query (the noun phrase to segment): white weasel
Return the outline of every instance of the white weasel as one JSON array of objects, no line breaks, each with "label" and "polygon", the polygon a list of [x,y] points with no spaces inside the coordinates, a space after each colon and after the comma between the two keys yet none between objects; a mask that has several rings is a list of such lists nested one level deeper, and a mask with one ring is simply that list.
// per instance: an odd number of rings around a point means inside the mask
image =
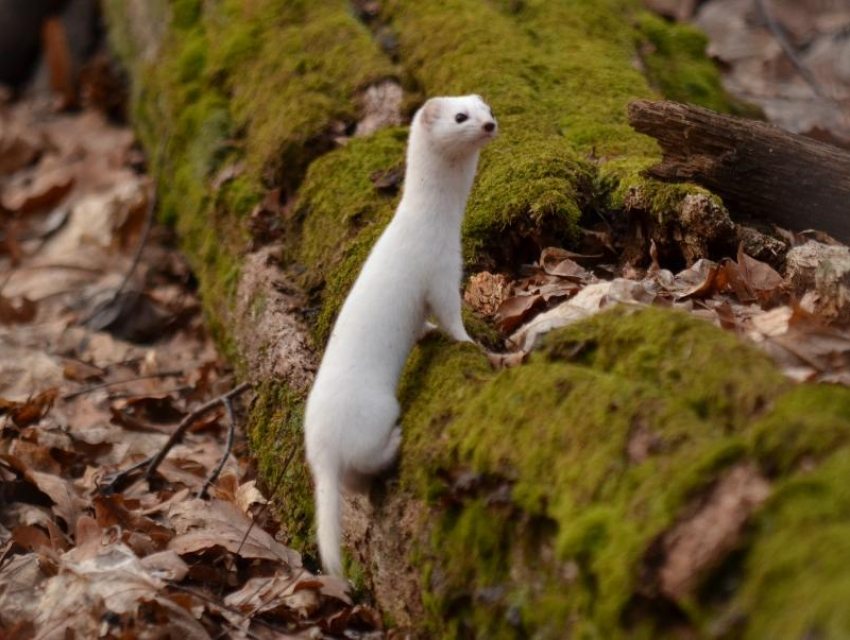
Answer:
[{"label": "white weasel", "polygon": [[489,106],[477,95],[457,97],[430,98],[414,116],[409,136],[403,194],[395,215],[373,248],[340,311],[307,402],[305,417],[306,454],[314,478],[319,550],[325,571],[342,576],[340,548],[340,489],[359,490],[365,478],[383,471],[395,462],[401,441],[396,387],[404,365],[415,342],[428,329],[427,318],[432,315],[447,334],[455,340],[472,342],[461,320],[460,282],[462,273],[461,223],[477,167],[480,150],[497,134],[497,124]]}]

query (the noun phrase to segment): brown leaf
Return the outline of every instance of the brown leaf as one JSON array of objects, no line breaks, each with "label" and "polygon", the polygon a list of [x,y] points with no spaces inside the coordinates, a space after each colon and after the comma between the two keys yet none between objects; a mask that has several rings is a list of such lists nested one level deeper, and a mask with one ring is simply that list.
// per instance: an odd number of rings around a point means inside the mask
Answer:
[{"label": "brown leaf", "polygon": [[[151,575],[131,549],[122,543],[116,542],[105,545],[99,545],[95,554],[80,557],[70,551],[61,558],[61,570],[46,582],[40,600],[40,608],[43,614],[36,620],[45,637],[62,637],[70,631],[77,637],[101,637],[104,623],[102,611],[113,612],[129,623],[135,637],[165,637],[210,638],[191,613],[159,594],[163,586],[161,581]],[[47,635],[47,630],[62,630],[63,635]]]},{"label": "brown leaf", "polygon": [[540,260],[541,267],[547,274],[571,279],[580,282],[585,282],[593,278],[591,273],[569,258],[564,256],[564,250],[549,247],[543,250]]},{"label": "brown leaf", "polygon": [[[690,298],[705,298],[713,296],[721,291],[726,278],[721,276],[722,268],[715,264],[709,264],[707,273],[705,272],[703,280],[690,289],[685,291],[677,297],[680,301]],[[690,277],[690,272],[687,277]]]},{"label": "brown leaf", "polygon": [[53,548],[49,537],[42,528],[35,526],[27,525],[25,526],[17,526],[12,528],[12,535],[15,543],[26,551],[38,552],[44,548],[49,550]]},{"label": "brown leaf", "polygon": [[183,580],[188,573],[189,567],[175,551],[167,550],[146,556],[141,561],[142,566],[155,577],[178,582]]},{"label": "brown leaf", "polygon": [[[40,592],[41,587],[48,576],[43,568],[38,554],[34,553],[13,555],[0,569],[0,606],[4,625],[32,623],[35,619],[39,612],[40,600],[33,595]],[[21,637],[28,638],[35,637],[35,633]]]},{"label": "brown leaf", "polygon": [[225,604],[251,616],[262,614],[273,614],[284,619],[303,620],[317,611],[321,603],[316,588],[302,585],[298,579],[298,575],[277,575],[270,577],[261,577],[249,579],[241,589],[228,595],[225,599]]},{"label": "brown leaf", "polygon": [[251,520],[231,503],[218,500],[207,502],[200,500],[191,500],[173,505],[169,515],[178,534],[167,547],[182,555],[205,550],[218,546],[245,558],[259,558],[282,563],[293,568],[301,568],[301,559],[300,554],[283,546],[262,529],[253,525]]},{"label": "brown leaf", "polygon": [[49,412],[58,394],[58,390],[53,387],[25,401],[21,402],[7,400],[0,398],[0,415],[8,413],[15,424],[19,427],[24,427],[39,421]]},{"label": "brown leaf", "polygon": [[511,288],[509,279],[501,274],[495,274],[485,271],[473,275],[468,281],[463,294],[464,301],[474,310],[488,317],[493,315],[504,299],[508,297]]},{"label": "brown leaf", "polygon": [[22,214],[44,209],[54,205],[67,195],[74,185],[75,179],[71,169],[60,162],[54,157],[43,160],[34,170],[34,177],[28,181],[14,181],[8,185],[2,196],[2,206],[12,212]]},{"label": "brown leaf", "polygon": [[7,324],[13,324],[26,323],[31,321],[35,318],[37,311],[37,303],[24,296],[18,296],[11,299],[0,294],[0,323]]},{"label": "brown leaf", "polygon": [[35,471],[31,471],[25,474],[25,478],[32,483],[52,500],[54,504],[53,511],[64,520],[68,527],[72,527],[76,524],[78,515],[85,504],[73,486],[67,479],[54,475]]},{"label": "brown leaf", "polygon": [[51,454],[50,449],[19,438],[12,441],[9,447],[8,454],[18,459],[22,464],[31,469],[51,474],[58,475],[62,472],[61,466]]},{"label": "brown leaf", "polygon": [[79,360],[67,360],[63,369],[63,374],[66,379],[78,382],[88,382],[100,379],[106,372],[102,369]]},{"label": "brown leaf", "polygon": [[501,303],[496,311],[494,316],[497,327],[504,333],[510,333],[535,312],[541,309],[544,305],[545,301],[543,295],[526,295],[522,296],[516,296],[506,299]]},{"label": "brown leaf", "polygon": [[741,277],[749,291],[751,291],[758,300],[765,303],[773,299],[783,286],[785,281],[780,274],[767,264],[750,257],[743,252],[743,248],[739,246],[738,255],[738,266]]},{"label": "brown leaf", "polygon": [[43,147],[43,140],[37,133],[22,127],[17,122],[2,122],[0,128],[0,175],[10,174],[32,163],[37,157]]}]

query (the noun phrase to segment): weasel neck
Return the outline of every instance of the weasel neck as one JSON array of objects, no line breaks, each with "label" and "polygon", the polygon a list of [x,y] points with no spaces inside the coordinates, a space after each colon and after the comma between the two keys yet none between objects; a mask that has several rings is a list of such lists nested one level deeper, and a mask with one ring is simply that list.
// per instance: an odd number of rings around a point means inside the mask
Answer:
[{"label": "weasel neck", "polygon": [[410,141],[407,156],[407,165],[402,198],[398,211],[404,215],[417,216],[427,216],[432,219],[439,218],[459,224],[463,216],[476,171],[479,155],[478,150],[457,158],[448,158],[435,150],[425,137],[413,137]]}]

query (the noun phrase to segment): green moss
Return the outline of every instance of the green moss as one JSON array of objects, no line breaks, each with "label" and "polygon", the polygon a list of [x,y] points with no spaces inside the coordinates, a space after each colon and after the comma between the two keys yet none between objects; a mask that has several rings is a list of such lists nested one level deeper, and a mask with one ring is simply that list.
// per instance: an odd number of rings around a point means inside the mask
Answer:
[{"label": "green moss", "polygon": [[707,38],[693,26],[681,23],[670,23],[650,12],[640,12],[637,17],[638,33],[643,39],[640,49],[650,82],[668,99],[697,104],[717,111],[728,112],[732,110],[732,102],[722,89],[719,72],[715,64],[705,54],[708,42]]},{"label": "green moss", "polygon": [[842,387],[824,385],[813,387],[798,387],[779,399],[771,413],[757,423],[752,430],[752,447],[759,459],[761,465],[775,473],[787,473],[804,462],[811,463],[823,458],[836,449],[847,446],[849,433],[845,422],[850,413],[850,397]]},{"label": "green moss", "polygon": [[[619,309],[551,334],[526,366],[496,373],[490,370],[483,355],[463,345],[447,345],[440,337],[429,339],[414,352],[402,383],[405,434],[401,484],[427,501],[443,505],[439,522],[430,530],[425,579],[433,637],[466,637],[472,630],[483,637],[562,637],[567,618],[577,637],[667,637],[664,617],[639,620],[635,627],[624,624],[649,547],[723,471],[739,460],[770,454],[771,436],[789,444],[775,425],[788,425],[793,433],[813,433],[796,447],[796,460],[826,433],[838,434],[826,441],[843,442],[850,425],[847,390],[792,389],[765,355],[700,320],[670,311]],[[629,459],[629,441],[639,429],[654,443],[642,460]],[[533,582],[542,589],[532,595],[524,592],[527,582],[515,576],[517,567],[536,567]],[[710,603],[695,603],[692,625],[708,624],[699,613]],[[522,621],[514,628],[506,620]]]},{"label": "green moss", "polygon": [[764,118],[759,108],[732,97],[723,90],[718,67],[706,54],[708,39],[704,34],[691,25],[684,23],[671,23],[652,13],[645,11],[638,13],[636,20],[639,52],[650,82],[666,99],[695,104],[718,111],[753,118]]},{"label": "green moss", "polygon": [[253,450],[257,456],[259,472],[274,493],[276,512],[280,521],[284,524],[287,537],[286,544],[310,551],[313,547],[313,499],[309,474],[303,450],[303,422],[304,400],[281,383],[268,382],[257,388],[257,398],[252,408],[246,431]]},{"label": "green moss", "polygon": [[[382,193],[373,184],[372,175],[377,172],[403,168],[406,131],[402,129],[385,129],[368,138],[353,139],[345,146],[323,156],[312,164],[304,180],[295,214],[301,225],[301,234],[294,239],[295,260],[310,267],[304,281],[308,288],[313,288],[328,280],[330,289],[338,288],[343,294],[353,283],[353,278],[365,258],[358,249],[368,252],[372,242],[364,243],[360,233],[377,237],[370,229],[375,226],[381,230],[388,223],[398,202],[398,195]],[[341,301],[326,294],[326,304],[331,314],[335,314]],[[353,274],[346,267],[346,258],[354,253],[358,256]],[[341,280],[338,285],[332,280]]]},{"label": "green moss", "polygon": [[[794,639],[809,637],[838,640],[850,634],[850,610],[846,605],[850,583],[850,451],[846,446],[834,450],[815,470],[798,472],[785,481],[780,482],[751,532],[752,546],[745,563],[741,584],[727,610],[727,619],[746,612],[747,624],[738,637],[748,640],[763,638]],[[830,431],[842,430],[844,443],[850,430],[845,412],[832,420]],[[846,390],[836,390],[835,399],[847,408]],[[794,414],[794,420],[799,426],[805,419],[804,415]],[[812,426],[819,432],[817,418]],[[822,420],[825,412],[816,410]]]},{"label": "green moss", "polygon": [[246,157],[249,165],[269,178],[271,182],[292,188],[297,185],[311,160],[333,146],[330,129],[333,122],[353,123],[356,118],[355,93],[370,84],[395,75],[395,69],[372,41],[368,32],[351,14],[347,2],[336,0],[306,3],[266,1],[257,3],[227,4],[230,15],[223,34],[214,31],[213,42],[219,42],[224,51],[215,58],[222,71],[234,70],[230,81],[233,113],[238,126],[246,133]]}]

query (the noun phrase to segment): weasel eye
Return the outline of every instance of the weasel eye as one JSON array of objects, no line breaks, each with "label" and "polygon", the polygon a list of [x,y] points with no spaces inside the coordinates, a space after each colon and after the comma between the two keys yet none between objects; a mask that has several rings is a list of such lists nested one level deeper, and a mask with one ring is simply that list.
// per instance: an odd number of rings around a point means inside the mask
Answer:
[{"label": "weasel eye", "polygon": [[460,113],[456,114],[455,119],[457,123],[462,123],[468,119],[467,115],[463,113]]}]

